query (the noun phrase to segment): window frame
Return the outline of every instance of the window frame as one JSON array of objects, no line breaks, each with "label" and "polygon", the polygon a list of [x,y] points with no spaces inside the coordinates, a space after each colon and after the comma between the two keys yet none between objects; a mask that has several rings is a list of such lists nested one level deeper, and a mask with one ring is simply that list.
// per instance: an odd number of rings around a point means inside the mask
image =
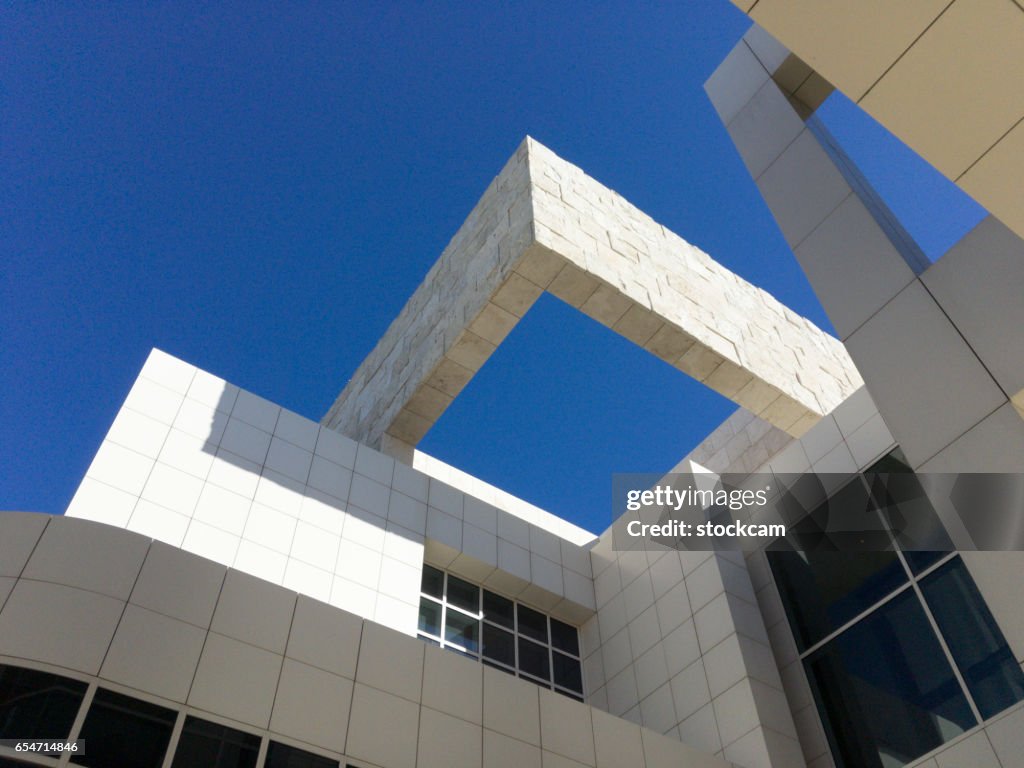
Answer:
[{"label": "window frame", "polygon": [[[440,572],[443,577],[441,599],[423,590],[421,578],[420,605],[427,601],[440,609],[439,635],[434,635],[417,627],[417,637],[424,641],[546,688],[581,702],[585,702],[586,684],[578,627],[556,618],[549,613],[519,600],[501,594],[442,568],[425,563],[424,567]],[[512,635],[514,664],[510,665],[497,660],[483,657],[483,629],[485,625]],[[449,610],[478,622],[476,651],[447,638],[448,614]],[[548,671],[548,680],[522,670],[520,664],[520,642],[529,643],[546,651]],[[449,578],[454,578],[473,585],[477,590],[477,611],[473,612],[448,602]],[[486,617],[484,609],[484,595],[488,592],[509,601],[512,605],[512,628]],[[561,655],[577,664],[580,672],[580,691],[556,684],[554,677],[556,655]],[[547,642],[542,642],[520,631],[520,606],[544,616]],[[554,647],[551,621],[558,621],[562,624],[573,628],[576,633],[578,654]]]}]

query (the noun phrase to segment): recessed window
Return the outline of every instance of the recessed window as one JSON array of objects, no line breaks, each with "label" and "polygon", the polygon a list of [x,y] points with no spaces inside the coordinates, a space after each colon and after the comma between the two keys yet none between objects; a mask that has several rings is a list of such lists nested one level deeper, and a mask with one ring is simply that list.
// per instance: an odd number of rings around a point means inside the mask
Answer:
[{"label": "recessed window", "polygon": [[86,741],[86,754],[73,757],[71,763],[99,768],[161,768],[177,714],[172,710],[104,689],[98,689],[94,697],[79,737]]},{"label": "recessed window", "polygon": [[175,753],[172,768],[194,768],[199,765],[208,768],[255,768],[261,740],[258,736],[190,716],[186,720]]},{"label": "recessed window", "polygon": [[264,768],[339,768],[339,762],[277,742],[271,741],[269,747]]},{"label": "recessed window", "polygon": [[[967,570],[938,525],[924,539],[908,542],[895,535],[887,552],[768,551],[768,558],[838,768],[896,768],[915,760],[1024,698],[1024,675]],[[917,519],[932,510],[915,477],[897,455],[884,459],[854,481],[869,484],[880,514],[896,521],[913,506]],[[903,551],[904,545],[925,543],[916,551]],[[895,474],[882,482],[878,472]]]},{"label": "recessed window", "polygon": [[63,739],[68,737],[87,688],[85,683],[45,672],[0,664],[0,738],[24,738],[28,736],[52,739]]},{"label": "recessed window", "polygon": [[552,689],[582,702],[583,686],[578,629],[541,612],[438,569],[424,565],[419,615],[419,637],[427,643],[439,646]]},{"label": "recessed window", "polygon": [[1024,698],[1024,675],[961,559],[955,558],[921,581],[921,590],[982,717],[989,718]]}]

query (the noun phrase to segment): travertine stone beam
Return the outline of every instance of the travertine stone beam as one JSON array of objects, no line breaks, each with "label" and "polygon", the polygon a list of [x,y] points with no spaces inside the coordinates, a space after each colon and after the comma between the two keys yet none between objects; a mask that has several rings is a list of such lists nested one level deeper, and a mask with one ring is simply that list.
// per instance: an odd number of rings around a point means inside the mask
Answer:
[{"label": "travertine stone beam", "polygon": [[841,343],[751,285],[534,140],[527,138],[491,185],[391,327],[344,388],[323,423],[361,441],[396,451],[416,445],[543,291],[551,293],[786,432],[799,436],[862,383]]}]

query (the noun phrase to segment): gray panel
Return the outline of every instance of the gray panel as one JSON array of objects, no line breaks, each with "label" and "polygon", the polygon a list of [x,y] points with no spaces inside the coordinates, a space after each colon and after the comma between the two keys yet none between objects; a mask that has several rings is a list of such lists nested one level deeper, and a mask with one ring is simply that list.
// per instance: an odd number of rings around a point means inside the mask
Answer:
[{"label": "gray panel", "polygon": [[849,338],[846,345],[859,369],[880,412],[913,466],[918,467],[976,424],[1007,400],[949,321],[919,282],[914,281]]},{"label": "gray panel", "polygon": [[1012,395],[1024,387],[1024,302],[1024,241],[991,215],[971,231],[942,258],[921,276],[923,282],[1005,391]]}]

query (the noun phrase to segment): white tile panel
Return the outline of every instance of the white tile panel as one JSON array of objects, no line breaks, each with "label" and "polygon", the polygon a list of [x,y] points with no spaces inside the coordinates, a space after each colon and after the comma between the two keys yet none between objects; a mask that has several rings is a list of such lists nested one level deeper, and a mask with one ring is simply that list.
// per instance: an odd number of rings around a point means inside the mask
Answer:
[{"label": "white tile panel", "polygon": [[279,654],[283,654],[296,602],[296,595],[252,576],[232,570],[227,574],[213,618],[211,628],[216,632]]},{"label": "white tile panel", "polygon": [[193,515],[203,484],[203,480],[166,464],[157,462],[153,467],[141,494],[142,498],[188,517]]},{"label": "white tile panel", "polygon": [[265,462],[265,467],[301,483],[305,484],[309,476],[313,455],[311,451],[305,450],[279,437],[274,436],[271,441]]},{"label": "white tile panel", "polygon": [[[86,519],[118,527],[126,526],[138,499],[135,495],[113,487],[87,476],[83,479],[65,513],[69,517]],[[4,560],[0,556],[0,564]]]},{"label": "white tile panel", "polygon": [[115,633],[100,672],[102,678],[177,702],[185,703],[206,637],[204,630],[190,624],[128,604]]},{"label": "white tile panel", "polygon": [[213,451],[204,440],[185,433],[176,429],[171,429],[167,436],[159,455],[158,462],[175,468],[201,479],[205,480],[210,470],[214,457]]},{"label": "white tile panel", "polygon": [[315,450],[316,454],[333,463],[342,466],[351,470],[355,467],[355,463],[358,444],[349,438],[325,427],[320,427],[319,433]]},{"label": "white tile panel", "polygon": [[[415,703],[376,689],[357,683],[354,690],[346,751],[349,758],[361,761],[372,761],[390,768],[415,768],[420,709]],[[389,723],[389,728],[381,728],[380,723]]]},{"label": "white tile panel", "polygon": [[316,446],[320,430],[317,423],[286,410],[282,409],[275,426],[274,435],[308,452],[313,452]]},{"label": "white tile panel", "polygon": [[143,499],[138,502],[127,525],[126,529],[146,537],[175,546],[181,546],[190,522],[189,517],[172,511]]},{"label": "white tile panel", "polygon": [[229,414],[234,406],[239,391],[238,387],[212,374],[197,368],[188,390],[187,397],[192,400],[212,408],[221,413]]},{"label": "white tile panel", "polygon": [[250,499],[215,485],[207,483],[202,490],[193,515],[193,519],[221,529],[241,537],[252,503]]},{"label": "white tile panel", "polygon": [[139,453],[150,458],[156,458],[170,429],[169,425],[145,415],[137,411],[123,408],[118,413],[106,436],[106,440]]},{"label": "white tile panel", "polygon": [[406,638],[373,623],[366,623],[364,627],[356,678],[358,682],[413,702],[419,702],[421,697],[425,645],[413,648]]},{"label": "white tile panel", "polygon": [[240,541],[240,537],[196,520],[193,520],[190,524],[183,543],[183,548],[200,556],[231,567],[235,562]]},{"label": "white tile panel", "polygon": [[330,571],[316,567],[296,559],[289,559],[286,565],[282,586],[313,598],[325,601],[329,599],[333,582],[333,575]]},{"label": "white tile panel", "polygon": [[143,455],[110,442],[103,442],[100,447],[89,468],[87,476],[113,487],[136,496],[140,495],[154,465],[154,460]]},{"label": "white tile panel", "polygon": [[286,657],[283,664],[270,721],[270,730],[287,735],[313,745],[337,752],[343,752],[345,747],[353,688],[352,681]]},{"label": "white tile panel", "polygon": [[226,569],[222,566],[190,553],[165,544],[154,543],[150,548],[130,596],[130,602],[168,616],[185,621],[200,627],[208,627],[226,574]]},{"label": "white tile panel", "polygon": [[278,655],[235,639],[211,632],[207,637],[188,699],[189,706],[260,728],[268,727],[283,659]]},{"label": "white tile panel", "polygon": [[48,663],[95,675],[98,671],[123,610],[124,602],[101,594],[56,584],[23,579],[17,583],[0,612],[0,646],[6,655]]},{"label": "white tile panel", "polygon": [[151,542],[128,532],[97,525],[93,522],[73,519],[61,519],[58,525],[50,525],[42,535],[22,573],[23,578],[76,586],[123,600],[128,598]]},{"label": "white tile panel", "polygon": [[158,349],[153,348],[148,356],[140,375],[154,381],[158,382],[163,386],[177,393],[184,394],[188,392],[196,371],[195,367]]}]

